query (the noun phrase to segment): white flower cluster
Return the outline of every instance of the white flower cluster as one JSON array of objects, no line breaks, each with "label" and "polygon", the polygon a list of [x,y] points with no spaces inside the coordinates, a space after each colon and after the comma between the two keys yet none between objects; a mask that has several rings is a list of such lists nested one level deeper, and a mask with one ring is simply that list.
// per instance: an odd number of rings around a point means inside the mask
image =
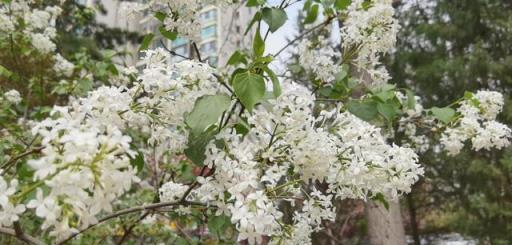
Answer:
[{"label": "white flower cluster", "polygon": [[[245,136],[239,135],[233,130],[224,131],[208,145],[205,164],[216,171],[212,176],[200,179],[201,187],[194,191],[194,195],[200,201],[215,205],[219,210],[231,216],[231,220],[236,226],[239,233],[239,240],[248,240],[251,244],[258,243],[263,236],[270,236],[275,244],[285,241],[289,244],[310,244],[310,233],[319,228],[322,220],[334,220],[335,212],[331,202],[333,197],[344,198],[367,198],[379,193],[389,194],[393,196],[410,191],[410,187],[424,171],[417,163],[417,155],[410,149],[387,144],[378,129],[348,113],[324,112],[317,119],[313,115],[314,97],[309,90],[299,85],[287,84],[283,89],[283,94],[266,106],[259,106],[250,114],[246,114],[251,128]],[[294,213],[294,223],[291,234],[283,228],[282,213],[279,209],[279,204],[283,201],[291,202],[293,206],[301,202],[302,210]],[[329,189],[323,192],[314,188],[310,190],[304,186],[319,182],[328,184]]]},{"label": "white flower cluster", "polygon": [[[36,199],[29,199],[30,192],[23,192],[17,199],[21,201],[28,200],[27,208],[35,209],[36,216],[44,219],[42,229],[49,229],[52,236],[64,237],[97,222],[97,215],[112,212],[113,202],[131,188],[133,182],[138,181],[135,169],[131,166],[130,161],[137,153],[130,149],[131,138],[123,133],[129,128],[138,130],[147,136],[147,141],[157,151],[181,154],[187,142],[187,133],[183,118],[185,113],[191,110],[196,99],[206,94],[214,94],[220,91],[216,84],[210,81],[212,77],[212,69],[203,64],[187,61],[172,65],[167,64],[168,56],[162,49],[147,52],[143,61],[145,67],[133,87],[101,87],[89,93],[87,97],[75,100],[65,107],[54,107],[50,117],[36,124],[32,130],[33,134],[41,138],[43,147],[41,158],[28,160],[29,166],[35,170],[33,187],[30,191],[37,191]],[[172,200],[181,194],[177,185],[167,185],[162,188],[162,200]],[[0,217],[6,217],[10,220],[16,220],[15,216],[24,210],[17,207],[6,206],[0,210]],[[5,191],[7,196],[12,191]]]},{"label": "white flower cluster", "polygon": [[464,142],[471,139],[472,148],[477,151],[483,149],[489,150],[492,148],[500,149],[510,145],[510,139],[512,136],[512,132],[509,127],[495,120],[497,115],[502,109],[504,103],[502,94],[498,92],[488,91],[479,91],[471,97],[473,98],[467,98],[460,103],[460,107],[457,110],[460,115],[460,119],[455,123],[454,127],[447,128],[443,134],[440,141],[449,155],[455,155],[459,153],[464,146]]},{"label": "white flower cluster", "polygon": [[424,118],[424,113],[425,111],[421,103],[421,100],[419,96],[414,96],[414,107],[409,109],[409,98],[401,92],[395,92],[396,96],[400,101],[402,105],[402,109],[403,115],[399,120],[399,126],[397,131],[403,133],[405,137],[400,144],[403,146],[413,148],[418,153],[425,153],[430,147],[430,139],[424,134],[418,130],[418,126],[425,127],[430,127],[434,125],[434,121],[432,119],[428,119]]},{"label": "white flower cluster", "polygon": [[317,79],[318,79],[324,83],[329,83],[335,81],[335,76],[340,70],[341,54],[335,51],[329,40],[323,36],[318,36],[318,45],[314,45],[312,41],[307,39],[303,39],[298,45],[299,63],[306,71],[310,72],[315,75]]},{"label": "white flower cluster", "polygon": [[52,41],[55,39],[57,32],[55,28],[55,24],[56,18],[61,14],[62,10],[59,6],[48,6],[43,9],[33,8],[33,1],[25,0],[15,0],[4,3],[0,6],[0,38],[4,33],[9,34],[15,31],[21,32],[25,37],[29,39],[32,46],[42,54],[52,56],[55,63],[53,67],[54,71],[59,75],[71,77],[74,69],[74,65],[59,54],[55,54],[56,44]]},{"label": "white flower cluster", "polygon": [[183,196],[188,189],[190,187],[181,183],[167,182],[160,187],[159,192],[160,200],[166,202],[172,202],[179,201]]},{"label": "white flower cluster", "polygon": [[73,63],[70,62],[63,57],[59,54],[57,54],[56,53],[55,58],[56,63],[55,63],[53,68],[55,72],[60,75],[66,76],[68,77],[72,75],[75,67]]},{"label": "white flower cluster", "polygon": [[21,204],[13,204],[10,199],[14,196],[17,191],[18,181],[14,179],[8,184],[3,177],[0,176],[0,208],[1,206],[0,213],[0,227],[12,226],[13,222],[19,221],[19,215],[25,211],[25,205]]},{"label": "white flower cluster", "polygon": [[[121,129],[111,118],[110,114],[116,114],[130,106],[126,102],[131,98],[122,98],[119,90],[104,87],[92,92],[89,97],[75,101],[68,107],[55,107],[52,114],[55,118],[46,119],[35,126],[32,131],[34,135],[39,135],[42,139],[42,158],[29,160],[28,164],[35,170],[34,177],[35,182],[48,187],[49,191],[43,195],[40,189],[36,200],[30,200],[28,207],[36,209],[36,216],[45,219],[42,228],[54,227],[50,235],[65,236],[77,231],[76,228],[82,228],[97,222],[96,216],[103,211],[112,212],[112,202],[131,187],[132,182],[136,180],[135,171],[130,164],[130,160],[135,154],[130,148],[131,138],[122,134]],[[74,227],[69,226],[70,222],[78,224]]]},{"label": "white flower cluster", "polygon": [[348,9],[347,17],[344,21],[341,30],[343,38],[342,43],[345,52],[356,54],[355,61],[356,66],[366,72],[371,76],[373,83],[378,84],[386,83],[390,78],[388,72],[381,64],[379,60],[380,55],[387,53],[395,46],[396,40],[396,35],[399,29],[399,25],[396,19],[393,18],[394,12],[391,0],[376,0],[371,2],[364,0],[354,0]]},{"label": "white flower cluster", "polygon": [[19,104],[22,100],[20,93],[16,90],[12,89],[4,93],[3,96],[9,103],[15,104]]},{"label": "white flower cluster", "polygon": [[2,20],[0,26],[0,32],[10,33],[20,26],[24,26],[23,31],[26,36],[30,37],[32,45],[43,54],[48,54],[54,51],[56,47],[52,40],[56,36],[56,31],[54,26],[56,18],[60,15],[62,11],[60,7],[56,6],[49,6],[44,9],[33,9],[30,5],[32,1],[22,0],[13,0],[0,6],[0,20]]},{"label": "white flower cluster", "polygon": [[175,31],[185,38],[194,41],[200,41],[200,36],[201,26],[198,15],[202,8],[209,5],[217,5],[221,6],[233,3],[233,0],[151,0],[146,3],[141,3],[123,2],[120,10],[127,14],[127,16],[133,15],[136,13],[141,13],[149,8],[153,11],[159,10],[167,15],[163,21],[165,29],[169,31]]}]

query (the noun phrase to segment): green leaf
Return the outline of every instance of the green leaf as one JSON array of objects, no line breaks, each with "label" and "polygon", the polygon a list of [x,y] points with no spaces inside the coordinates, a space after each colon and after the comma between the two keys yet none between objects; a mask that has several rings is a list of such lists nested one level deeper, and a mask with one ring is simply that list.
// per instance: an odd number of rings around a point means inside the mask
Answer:
[{"label": "green leaf", "polygon": [[309,11],[308,11],[304,21],[304,24],[308,24],[312,23],[317,19],[318,13],[319,5],[315,4],[316,5],[313,5]]},{"label": "green leaf", "polygon": [[213,124],[217,123],[222,114],[226,111],[231,103],[230,97],[224,94],[219,94],[217,95],[208,95],[201,97],[196,101],[193,109],[185,118],[185,122],[189,128],[190,126],[192,134],[198,134],[204,131],[208,127]]},{"label": "green leaf", "polygon": [[303,11],[307,11],[311,8],[312,2],[312,0],[308,0],[304,3],[303,10]]},{"label": "green leaf", "polygon": [[336,0],[335,4],[335,8],[338,10],[343,10],[347,9],[350,5],[352,1],[350,0]]},{"label": "green leaf", "polygon": [[163,12],[159,11],[157,11],[156,13],[155,11],[154,17],[160,21],[161,22],[163,22],[167,16],[167,14]]},{"label": "green leaf", "polygon": [[144,157],[142,153],[138,152],[135,158],[130,158],[130,162],[131,166],[135,168],[137,171],[138,172],[142,171],[142,170],[144,166]]},{"label": "green leaf", "polygon": [[273,33],[277,30],[285,23],[288,18],[286,13],[283,9],[279,8],[263,8],[262,11],[263,19],[269,26],[269,30]]},{"label": "green leaf", "polygon": [[258,27],[256,31],[253,43],[253,50],[255,57],[262,57],[264,53],[265,49],[265,44],[261,36],[260,31],[260,27],[258,24]]},{"label": "green leaf", "polygon": [[472,92],[466,91],[465,91],[464,95],[464,99],[469,100],[473,99],[474,95]]},{"label": "green leaf", "polygon": [[276,98],[280,96],[282,92],[280,83],[276,75],[270,68],[266,67],[264,69],[265,73],[269,76],[272,82],[273,87],[273,91],[274,95]]},{"label": "green leaf", "polygon": [[391,121],[396,117],[397,112],[393,105],[389,104],[387,104],[379,103],[377,106],[377,110],[386,120]]},{"label": "green leaf", "polygon": [[210,141],[214,139],[217,131],[217,127],[211,126],[205,131],[201,133],[197,134],[190,133],[188,140],[188,146],[184,152],[187,157],[198,166],[204,166],[204,161],[206,157],[205,152],[206,147]]},{"label": "green leaf", "polygon": [[0,66],[0,75],[4,76],[8,78],[12,76],[12,72],[8,70],[8,69],[1,65]]},{"label": "green leaf", "polygon": [[208,230],[214,234],[218,236],[222,235],[225,231],[227,228],[231,226],[231,222],[229,217],[224,215],[219,215],[221,216],[217,216],[209,217],[208,222]]},{"label": "green leaf", "polygon": [[144,38],[139,49],[139,51],[142,51],[148,49],[155,35],[152,33],[147,34]]},{"label": "green leaf", "polygon": [[244,33],[244,36],[247,35],[247,34],[251,29],[253,25],[257,22],[261,21],[262,17],[262,13],[259,11],[257,12],[256,12],[251,21],[247,27]]},{"label": "green leaf", "polygon": [[248,72],[240,73],[234,76],[233,85],[234,91],[237,96],[240,100],[243,105],[250,111],[252,111],[253,107],[264,97],[265,93],[265,85],[264,78],[260,75]]},{"label": "green leaf", "polygon": [[249,7],[254,7],[262,5],[267,1],[264,0],[248,0],[246,6]]},{"label": "green leaf", "polygon": [[178,33],[174,31],[170,31],[166,30],[164,26],[160,26],[159,28],[159,32],[162,33],[160,34],[170,40],[175,40],[177,38],[178,34]]},{"label": "green leaf", "polygon": [[375,202],[379,202],[387,209],[385,210],[389,210],[389,204],[388,202],[382,193],[379,193],[373,197],[372,200],[377,201]]},{"label": "green leaf", "polygon": [[347,106],[348,106],[348,110],[353,114],[362,119],[362,120],[369,121],[373,120],[378,114],[377,105],[375,102],[371,101],[350,101]]},{"label": "green leaf", "polygon": [[406,89],[407,99],[407,108],[412,110],[415,109],[416,105],[416,101],[415,97],[414,92],[409,89]]},{"label": "green leaf", "polygon": [[245,54],[238,50],[232,54],[227,63],[229,65],[236,65],[241,63],[245,64],[247,63],[247,59]]},{"label": "green leaf", "polygon": [[432,113],[435,118],[445,123],[449,123],[454,117],[456,113],[457,112],[453,109],[448,107],[441,108],[437,107],[433,107],[431,110]]}]

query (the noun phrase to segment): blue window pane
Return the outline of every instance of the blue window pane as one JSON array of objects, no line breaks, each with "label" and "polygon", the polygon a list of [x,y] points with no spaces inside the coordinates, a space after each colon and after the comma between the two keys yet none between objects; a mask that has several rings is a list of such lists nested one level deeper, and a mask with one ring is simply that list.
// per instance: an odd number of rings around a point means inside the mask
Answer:
[{"label": "blue window pane", "polygon": [[187,43],[187,40],[184,39],[180,37],[177,38],[177,39],[173,41],[173,46],[179,46],[183,45]]},{"label": "blue window pane", "polygon": [[217,15],[217,11],[214,9],[212,10],[210,10],[205,12],[200,15],[201,19],[204,21],[210,21],[216,19]]},{"label": "blue window pane", "polygon": [[201,32],[201,36],[204,40],[204,38],[212,37],[216,35],[216,27],[217,26],[213,25],[211,26],[210,26],[203,28]]}]

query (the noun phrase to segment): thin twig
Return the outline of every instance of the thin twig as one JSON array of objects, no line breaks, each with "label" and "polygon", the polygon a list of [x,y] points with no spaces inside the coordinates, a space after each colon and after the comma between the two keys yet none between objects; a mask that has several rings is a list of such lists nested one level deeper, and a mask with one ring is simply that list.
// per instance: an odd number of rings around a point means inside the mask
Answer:
[{"label": "thin twig", "polygon": [[330,17],[323,22],[311,28],[304,32],[288,43],[275,54],[272,56],[276,57],[280,55],[286,49],[297,41],[303,38],[308,35],[312,32],[321,27],[328,25],[335,17]]},{"label": "thin twig", "polygon": [[126,240],[129,236],[136,225],[145,218],[152,212],[149,211],[147,211],[142,215],[133,223],[127,228],[129,229],[125,229],[125,231],[122,238],[121,238],[117,244],[118,245],[120,245],[126,241]]},{"label": "thin twig", "polygon": [[98,220],[98,222],[90,225],[69,236],[57,241],[57,245],[63,244],[67,242],[73,238],[98,225],[104,222],[124,215],[142,211],[147,210],[152,210],[164,207],[184,205],[199,206],[206,206],[206,204],[198,202],[184,201],[179,201],[175,202],[165,202],[157,203],[146,205],[135,207],[124,209],[114,213],[106,216]]},{"label": "thin twig", "polygon": [[20,235],[15,234],[18,233],[13,229],[8,228],[0,227],[0,234],[2,234],[12,236],[18,239],[19,240],[24,242],[28,244],[35,245],[44,245],[45,243],[33,237],[23,233]]},{"label": "thin twig", "polygon": [[6,173],[7,173],[10,168],[15,165],[16,165],[17,161],[27,156],[35,153],[39,153],[44,147],[39,147],[29,150],[28,150],[25,152],[12,158],[1,167],[2,171],[0,174],[0,176],[2,176]]},{"label": "thin twig", "polygon": [[174,51],[169,49],[163,42],[164,41],[160,40],[160,43],[165,50],[168,51],[171,55],[176,56],[189,60],[193,59],[192,58],[179,54]]},{"label": "thin twig", "polygon": [[192,45],[197,56],[198,61],[202,63],[203,63],[203,60],[202,60],[200,52],[196,43],[194,42],[193,41]]}]

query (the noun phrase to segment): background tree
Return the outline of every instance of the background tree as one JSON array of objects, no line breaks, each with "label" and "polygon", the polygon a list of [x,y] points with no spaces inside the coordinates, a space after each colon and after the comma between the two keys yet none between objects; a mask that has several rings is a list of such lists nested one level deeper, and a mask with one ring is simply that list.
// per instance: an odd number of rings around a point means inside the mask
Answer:
[{"label": "background tree", "polygon": [[[394,80],[403,86],[407,85],[420,92],[424,104],[428,107],[434,104],[446,105],[463,94],[463,90],[494,89],[504,92],[508,102],[502,119],[510,125],[512,121],[512,108],[510,104],[510,91],[512,87],[512,48],[510,44],[512,40],[512,2],[501,0],[463,0],[459,1],[439,0],[431,1],[405,1],[399,8],[399,17],[402,27],[395,53],[389,57],[388,64]],[[426,168],[425,178],[417,184],[412,195],[408,199],[408,207],[412,218],[417,213],[417,219],[412,221],[411,232],[418,223],[420,233],[458,232],[494,244],[505,244],[512,239],[512,227],[510,223],[512,207],[511,175],[512,165],[512,149],[498,152],[473,152],[469,148],[456,158],[438,154],[435,146],[420,160]]]}]

